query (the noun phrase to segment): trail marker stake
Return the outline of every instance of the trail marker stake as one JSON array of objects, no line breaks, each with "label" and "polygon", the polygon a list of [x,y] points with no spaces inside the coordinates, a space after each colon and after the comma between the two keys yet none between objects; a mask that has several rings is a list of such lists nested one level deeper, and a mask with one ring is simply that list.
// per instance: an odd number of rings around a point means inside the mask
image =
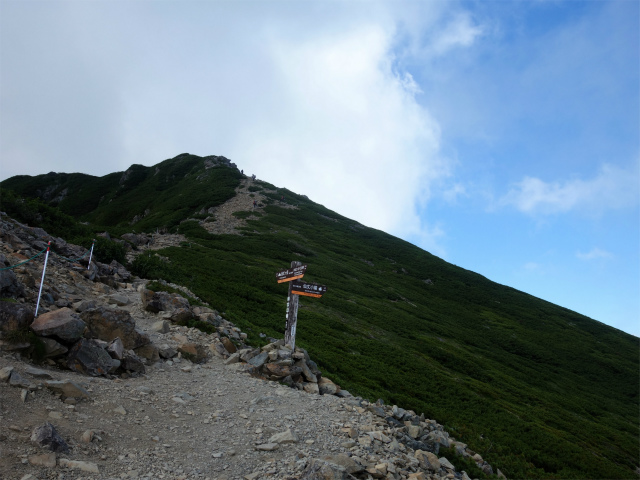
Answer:
[{"label": "trail marker stake", "polygon": [[36,309],[34,317],[37,317],[38,313],[39,306],[41,294],[43,286],[45,275],[50,249],[51,240],[48,243],[43,269],[39,291]]},{"label": "trail marker stake", "polygon": [[296,333],[298,308],[300,295],[320,298],[326,291],[326,286],[297,281],[304,276],[307,266],[298,261],[293,261],[290,268],[276,273],[276,279],[278,283],[289,282],[286,317],[285,344],[289,344],[294,351],[295,349],[295,337]]},{"label": "trail marker stake", "polygon": [[94,249],[95,239],[93,239],[92,245],[91,247],[90,256],[89,258],[87,270],[89,270],[92,257],[93,249]]}]

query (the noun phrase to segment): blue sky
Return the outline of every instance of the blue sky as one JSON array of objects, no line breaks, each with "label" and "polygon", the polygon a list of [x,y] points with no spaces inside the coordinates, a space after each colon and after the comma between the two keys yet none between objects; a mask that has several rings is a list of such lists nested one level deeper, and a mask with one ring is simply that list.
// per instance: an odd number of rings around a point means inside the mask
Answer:
[{"label": "blue sky", "polygon": [[640,129],[639,2],[633,0],[601,1],[433,1],[429,2],[157,1],[0,1],[0,180],[19,174],[75,171],[99,175],[124,170],[134,163],[150,165],[184,152],[224,155],[260,178],[302,193],[344,215],[406,239],[455,264],[636,335],[640,335]]}]

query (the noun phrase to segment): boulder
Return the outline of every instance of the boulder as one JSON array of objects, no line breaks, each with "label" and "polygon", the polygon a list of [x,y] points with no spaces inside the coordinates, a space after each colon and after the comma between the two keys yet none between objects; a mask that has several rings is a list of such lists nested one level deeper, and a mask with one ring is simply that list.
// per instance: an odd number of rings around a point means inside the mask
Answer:
[{"label": "boulder", "polygon": [[0,369],[0,381],[4,382],[8,381],[14,368],[15,367],[9,366],[7,366]]},{"label": "boulder", "polygon": [[190,308],[177,308],[170,313],[169,320],[174,323],[181,323],[186,322],[194,318],[193,313]]},{"label": "boulder", "polygon": [[151,330],[158,333],[168,333],[170,330],[170,323],[164,320],[160,320],[158,321],[153,323],[151,327]]},{"label": "boulder", "polygon": [[420,466],[426,470],[430,470],[436,473],[441,468],[441,464],[437,456],[433,453],[426,451],[416,450],[414,455],[416,459],[420,462]]},{"label": "boulder", "polygon": [[268,375],[279,377],[283,378],[287,376],[291,376],[300,375],[301,371],[300,367],[291,366],[274,363],[266,363],[263,367],[263,372]]},{"label": "boulder", "polygon": [[16,297],[24,294],[24,290],[17,277],[13,271],[9,270],[2,270],[0,273],[0,297]]},{"label": "boulder", "polygon": [[144,364],[140,358],[131,351],[125,351],[124,355],[121,361],[121,368],[130,372],[135,373],[145,373],[146,370]]},{"label": "boulder", "polygon": [[183,297],[174,293],[171,294],[166,292],[155,292],[146,289],[141,292],[142,303],[145,309],[153,313],[157,313],[161,311],[172,312],[181,308],[190,309],[189,302]]},{"label": "boulder", "polygon": [[69,308],[64,308],[46,313],[45,313],[36,318],[31,325],[31,329],[39,336],[54,337],[66,343],[72,343],[81,338],[86,327],[85,323],[74,311]]},{"label": "boulder", "polygon": [[154,363],[160,360],[159,349],[155,345],[151,344],[147,344],[134,350],[135,354],[142,358],[147,359],[150,363]]},{"label": "boulder", "polygon": [[318,385],[317,383],[305,383],[303,387],[303,390],[308,393],[313,394],[320,394],[319,390]]},{"label": "boulder", "polygon": [[177,350],[167,345],[162,345],[159,349],[159,356],[164,359],[170,359],[174,357],[178,354]]},{"label": "boulder", "polygon": [[105,307],[96,308],[84,311],[81,315],[82,320],[86,323],[89,329],[89,337],[96,338],[106,341],[110,341],[118,337],[121,339],[125,349],[133,349],[150,343],[150,338],[145,334],[138,331],[135,327],[135,322],[128,311],[117,309],[109,309]]},{"label": "boulder", "polygon": [[40,446],[45,447],[54,452],[69,452],[69,447],[63,438],[59,435],[54,426],[51,423],[47,422],[43,425],[35,428],[32,433],[30,440]]},{"label": "boulder", "polygon": [[320,394],[328,394],[332,395],[338,392],[338,386],[327,378],[323,377],[318,381],[318,385]]},{"label": "boulder", "polygon": [[113,362],[111,357],[104,348],[100,346],[94,341],[90,339],[81,339],[71,348],[67,357],[67,366],[72,370],[86,375],[95,376],[105,375],[110,372],[113,366]]},{"label": "boulder", "polygon": [[4,301],[0,301],[0,332],[4,332],[27,329],[34,319],[34,309],[31,307],[24,304],[20,304]]},{"label": "boulder", "polygon": [[124,345],[122,341],[118,336],[107,345],[106,349],[107,353],[111,356],[112,359],[122,360],[124,353],[124,349],[125,351]]},{"label": "boulder", "polygon": [[205,363],[208,359],[208,355],[207,348],[202,345],[194,343],[186,343],[178,346],[178,351],[186,358],[194,363]]},{"label": "boulder", "polygon": [[28,380],[21,376],[17,371],[13,370],[10,375],[9,380],[9,385],[13,386],[14,387],[29,388],[31,384]]},{"label": "boulder", "polygon": [[229,354],[234,354],[237,350],[237,348],[230,339],[226,337],[221,337],[221,341],[223,345]]},{"label": "boulder", "polygon": [[455,471],[455,466],[452,464],[450,462],[446,457],[439,458],[439,459],[441,467],[446,469],[449,470]]},{"label": "boulder", "polygon": [[304,359],[300,359],[294,363],[294,366],[300,367],[302,372],[303,377],[308,381],[313,383],[317,383],[318,382],[317,377],[309,368],[306,363]]},{"label": "boulder", "polygon": [[249,359],[248,363],[258,368],[262,367],[264,365],[268,358],[268,352],[263,352],[259,354],[250,359]]}]

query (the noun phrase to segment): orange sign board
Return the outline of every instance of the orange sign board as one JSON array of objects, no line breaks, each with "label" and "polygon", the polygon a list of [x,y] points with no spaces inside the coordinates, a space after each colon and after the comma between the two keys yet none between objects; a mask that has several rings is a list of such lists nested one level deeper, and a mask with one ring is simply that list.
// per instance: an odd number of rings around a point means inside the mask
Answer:
[{"label": "orange sign board", "polygon": [[291,286],[291,293],[296,295],[309,296],[317,298],[322,297],[323,294],[326,293],[327,288],[326,286],[303,282],[294,282]]},{"label": "orange sign board", "polygon": [[303,277],[307,267],[307,265],[302,265],[300,266],[284,270],[276,273],[276,278],[278,283],[289,282]]}]

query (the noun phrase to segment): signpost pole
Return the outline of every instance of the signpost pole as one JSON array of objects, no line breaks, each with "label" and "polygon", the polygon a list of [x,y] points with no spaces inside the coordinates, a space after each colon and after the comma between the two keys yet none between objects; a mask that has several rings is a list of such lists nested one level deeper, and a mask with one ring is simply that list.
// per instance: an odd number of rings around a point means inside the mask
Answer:
[{"label": "signpost pole", "polygon": [[[295,350],[295,336],[298,310],[299,296],[292,293],[292,282],[289,283],[286,320],[285,343],[291,346],[292,350]],[[298,261],[291,261],[291,268],[297,267],[302,265],[302,263]]]}]

